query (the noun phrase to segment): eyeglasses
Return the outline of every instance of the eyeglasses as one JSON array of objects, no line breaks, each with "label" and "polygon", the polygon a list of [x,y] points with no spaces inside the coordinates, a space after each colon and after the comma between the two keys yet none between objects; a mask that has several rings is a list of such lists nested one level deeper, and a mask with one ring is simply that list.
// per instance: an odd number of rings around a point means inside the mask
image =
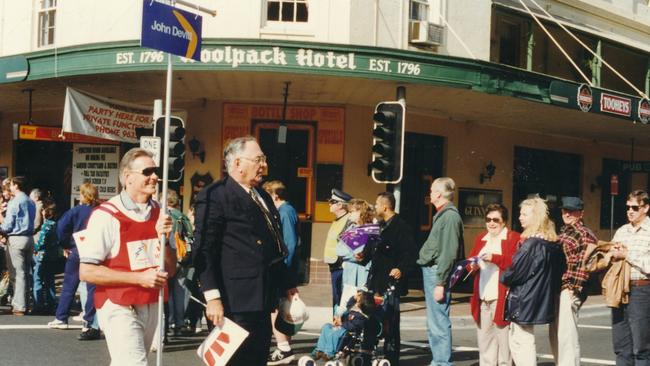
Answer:
[{"label": "eyeglasses", "polygon": [[265,163],[266,163],[267,159],[268,158],[264,155],[261,155],[254,158],[244,157],[243,156],[239,158],[244,159],[250,161],[256,164]]},{"label": "eyeglasses", "polygon": [[497,224],[502,222],[501,218],[492,218],[486,217],[485,220],[486,223],[488,223],[492,222],[497,223]]},{"label": "eyeglasses", "polygon": [[646,206],[644,205],[626,205],[626,209],[628,212],[631,208],[633,212],[638,212],[641,207]]},{"label": "eyeglasses", "polygon": [[152,167],[145,168],[141,170],[130,170],[133,172],[141,174],[145,176],[145,177],[149,177],[155,173],[159,178],[162,175],[159,167],[154,166]]}]

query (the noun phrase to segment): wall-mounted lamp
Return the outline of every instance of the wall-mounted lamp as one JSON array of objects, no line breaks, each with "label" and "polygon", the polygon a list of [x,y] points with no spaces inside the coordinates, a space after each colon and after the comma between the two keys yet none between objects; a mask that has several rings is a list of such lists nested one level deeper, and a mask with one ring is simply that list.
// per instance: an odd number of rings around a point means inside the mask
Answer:
[{"label": "wall-mounted lamp", "polygon": [[494,165],[492,161],[490,161],[488,165],[485,167],[485,171],[480,173],[479,179],[480,183],[481,184],[483,184],[487,179],[487,181],[491,181],[491,179],[494,175],[496,170],[496,166]]},{"label": "wall-mounted lamp", "polygon": [[194,137],[188,142],[188,147],[194,158],[198,156],[202,164],[203,162],[204,164],[205,156],[205,152],[204,150],[198,151],[200,150],[201,142]]}]

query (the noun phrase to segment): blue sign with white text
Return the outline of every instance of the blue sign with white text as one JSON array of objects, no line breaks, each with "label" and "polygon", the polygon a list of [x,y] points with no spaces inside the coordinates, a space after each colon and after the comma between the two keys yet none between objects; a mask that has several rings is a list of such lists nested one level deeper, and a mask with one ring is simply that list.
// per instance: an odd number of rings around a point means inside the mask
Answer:
[{"label": "blue sign with white text", "polygon": [[155,1],[147,0],[143,0],[143,9],[141,39],[141,46],[158,50],[195,60],[200,61],[201,43],[202,17],[195,14],[166,5]]}]

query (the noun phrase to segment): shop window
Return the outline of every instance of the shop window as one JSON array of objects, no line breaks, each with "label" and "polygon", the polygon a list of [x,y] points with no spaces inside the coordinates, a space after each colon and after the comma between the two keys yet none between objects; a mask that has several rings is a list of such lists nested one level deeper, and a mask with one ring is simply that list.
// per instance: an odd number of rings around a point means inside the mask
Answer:
[{"label": "shop window", "polygon": [[513,192],[512,225],[514,230],[521,231],[522,229],[518,219],[519,215],[519,205],[523,200],[537,196],[546,200],[552,217],[558,231],[562,224],[561,215],[558,206],[561,196],[580,196],[580,189],[582,160],[581,155],[521,147],[515,147],[513,182]]},{"label": "shop window", "polygon": [[267,21],[273,21],[297,23],[303,23],[308,22],[308,5],[307,0],[267,0]]},{"label": "shop window", "polygon": [[40,0],[40,5],[38,13],[38,46],[40,47],[54,44],[55,30],[56,2],[56,0]]}]

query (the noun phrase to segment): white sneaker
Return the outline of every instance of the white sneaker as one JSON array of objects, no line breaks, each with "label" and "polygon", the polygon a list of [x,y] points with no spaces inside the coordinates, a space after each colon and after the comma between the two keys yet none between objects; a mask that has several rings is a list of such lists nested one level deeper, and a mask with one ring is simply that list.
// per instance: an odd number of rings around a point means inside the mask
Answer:
[{"label": "white sneaker", "polygon": [[78,315],[71,318],[74,321],[81,322],[85,319],[83,319],[84,316],[84,312],[79,313]]},{"label": "white sneaker", "polygon": [[57,319],[55,319],[47,324],[48,328],[53,329],[68,329],[69,327],[67,322],[64,322]]}]

